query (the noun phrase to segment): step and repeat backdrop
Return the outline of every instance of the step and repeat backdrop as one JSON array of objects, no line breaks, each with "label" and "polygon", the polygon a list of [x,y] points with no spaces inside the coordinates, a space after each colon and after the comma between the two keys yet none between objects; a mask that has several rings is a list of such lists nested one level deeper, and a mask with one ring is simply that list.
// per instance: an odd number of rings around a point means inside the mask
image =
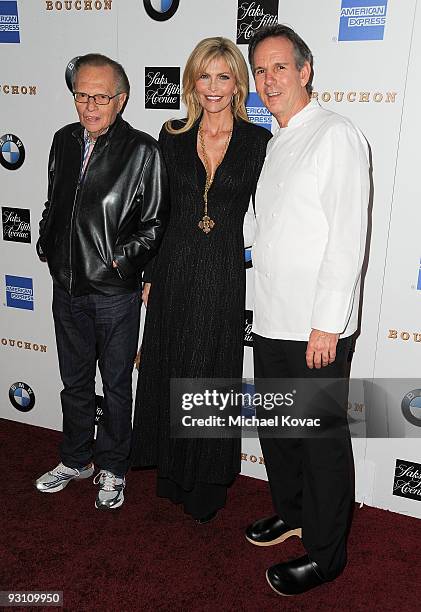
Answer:
[{"label": "step and repeat backdrop", "polygon": [[[349,410],[356,464],[356,493],[358,501],[421,518],[421,250],[417,227],[421,226],[421,188],[418,175],[419,105],[421,94],[421,5],[415,0],[182,0],[0,0],[0,169],[2,228],[0,247],[0,350],[1,354],[0,417],[54,429],[61,429],[60,384],[51,311],[51,283],[47,267],[35,255],[38,223],[46,195],[48,153],[54,131],[77,118],[67,81],[75,57],[90,52],[100,52],[115,58],[125,66],[131,83],[131,97],[123,116],[134,126],[157,136],[164,120],[185,115],[180,100],[180,80],[186,59],[198,40],[220,34],[236,42],[246,57],[247,43],[255,30],[278,21],[293,26],[309,45],[315,56],[314,96],[327,108],[351,118],[363,131],[371,147],[373,174],[373,196],[370,205],[370,232],[364,276],[364,297],[361,309],[361,330],[353,363]],[[250,253],[245,251],[247,282],[244,376],[252,382],[252,354],[253,280]],[[256,438],[243,439],[243,474],[266,479],[263,457]],[[275,127],[270,114],[263,108],[250,77],[249,119],[270,130]],[[98,419],[101,415],[101,382],[98,375]],[[373,386],[379,390],[372,402]]]}]

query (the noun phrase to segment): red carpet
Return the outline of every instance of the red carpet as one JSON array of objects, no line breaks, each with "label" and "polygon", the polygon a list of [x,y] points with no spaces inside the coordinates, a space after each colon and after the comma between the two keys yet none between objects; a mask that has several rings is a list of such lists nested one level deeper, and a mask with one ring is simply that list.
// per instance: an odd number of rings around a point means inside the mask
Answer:
[{"label": "red carpet", "polygon": [[414,612],[421,609],[420,583],[421,573],[421,520],[371,508],[356,509],[349,545],[349,564],[343,575],[335,581],[303,596],[286,598],[276,595],[265,582],[265,570],[271,564],[303,554],[300,542],[295,538],[282,545],[264,549],[248,544],[242,534],[249,521],[273,513],[266,482],[240,477],[230,491],[228,507],[210,525],[198,526],[177,507],[154,496],[154,471],[138,471],[129,474],[126,501],[122,509],[113,513],[98,512],[94,507],[95,489],[91,481],[69,484],[65,490],[56,494],[39,494],[32,485],[32,479],[57,463],[58,432],[0,420],[1,464],[2,483],[1,500],[2,509],[0,590],[63,590],[65,610],[135,611],[139,610],[268,612],[277,610]]}]

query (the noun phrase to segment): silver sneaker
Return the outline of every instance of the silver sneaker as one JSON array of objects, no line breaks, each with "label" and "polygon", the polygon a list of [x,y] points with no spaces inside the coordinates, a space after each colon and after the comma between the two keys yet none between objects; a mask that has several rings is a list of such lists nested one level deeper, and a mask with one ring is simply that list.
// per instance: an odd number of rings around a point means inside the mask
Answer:
[{"label": "silver sneaker", "polygon": [[94,484],[99,484],[99,491],[95,503],[95,507],[98,509],[115,509],[120,508],[124,501],[124,497],[125,477],[121,478],[106,470],[101,470],[94,478]]},{"label": "silver sneaker", "polygon": [[77,469],[71,468],[66,466],[62,463],[60,463],[52,470],[47,472],[38,478],[35,482],[35,486],[40,492],[52,493],[60,491],[72,480],[77,480],[89,478],[94,474],[94,468],[93,464]]}]

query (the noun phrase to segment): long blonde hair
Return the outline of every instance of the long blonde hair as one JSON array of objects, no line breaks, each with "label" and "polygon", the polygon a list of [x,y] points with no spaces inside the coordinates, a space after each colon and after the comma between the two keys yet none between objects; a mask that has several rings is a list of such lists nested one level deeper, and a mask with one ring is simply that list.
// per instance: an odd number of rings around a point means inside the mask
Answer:
[{"label": "long blonde hair", "polygon": [[222,57],[226,62],[236,81],[237,91],[232,100],[232,113],[236,119],[248,120],[245,104],[247,98],[249,86],[248,71],[246,63],[238,47],[229,39],[222,37],[212,37],[204,39],[198,43],[188,58],[183,75],[183,89],[182,100],[187,109],[187,120],[184,126],[179,129],[172,128],[172,120],[167,121],[165,125],[166,130],[172,134],[183,133],[191,129],[200,116],[203,110],[196,93],[195,86],[198,78],[212,60]]}]

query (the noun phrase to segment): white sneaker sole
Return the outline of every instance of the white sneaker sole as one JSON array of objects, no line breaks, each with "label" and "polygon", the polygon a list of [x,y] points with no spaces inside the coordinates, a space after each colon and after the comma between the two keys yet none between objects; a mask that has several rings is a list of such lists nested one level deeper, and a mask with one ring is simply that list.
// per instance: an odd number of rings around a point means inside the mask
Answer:
[{"label": "white sneaker sole", "polygon": [[81,480],[86,479],[92,477],[94,470],[94,467],[81,473],[79,476],[71,478],[58,484],[52,488],[43,488],[45,485],[34,480],[34,485],[36,489],[40,492],[45,493],[55,493],[63,490],[68,484],[70,482],[74,480]]},{"label": "white sneaker sole", "polygon": [[105,511],[110,510],[114,510],[119,508],[123,505],[124,501],[124,496],[122,496],[122,498],[115,504],[111,506],[109,506],[104,503],[98,503],[96,499],[95,502],[95,507],[96,509]]}]

